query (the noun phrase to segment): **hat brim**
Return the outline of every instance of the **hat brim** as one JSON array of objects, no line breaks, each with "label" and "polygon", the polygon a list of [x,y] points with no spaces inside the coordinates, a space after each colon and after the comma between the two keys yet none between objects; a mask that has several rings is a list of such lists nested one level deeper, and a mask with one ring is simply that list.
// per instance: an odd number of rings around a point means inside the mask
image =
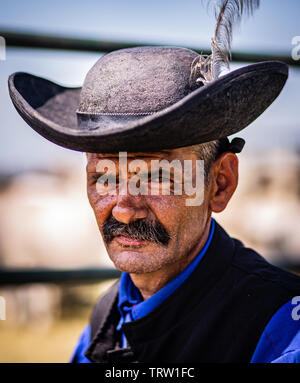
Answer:
[{"label": "hat brim", "polygon": [[62,86],[45,79],[27,73],[19,72],[12,74],[9,78],[9,90],[12,101],[21,117],[36,131],[47,139],[63,147],[79,151],[95,153],[113,153],[121,151],[135,152],[156,151],[193,145],[219,139],[235,133],[243,129],[257,118],[276,99],[283,87],[288,77],[288,68],[286,64],[279,62],[264,62],[246,66],[227,74],[207,85],[197,89],[174,104],[156,113],[132,119],[120,116],[120,124],[98,123],[97,129],[87,129],[78,124],[76,110],[79,104],[80,88],[71,88]]}]

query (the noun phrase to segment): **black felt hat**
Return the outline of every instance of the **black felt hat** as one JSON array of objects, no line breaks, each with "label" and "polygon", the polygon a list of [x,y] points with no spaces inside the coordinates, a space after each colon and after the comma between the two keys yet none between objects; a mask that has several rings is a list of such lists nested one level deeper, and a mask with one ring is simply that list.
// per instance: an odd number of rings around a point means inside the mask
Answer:
[{"label": "black felt hat", "polygon": [[240,131],[253,121],[275,100],[285,83],[288,75],[288,69],[285,64],[278,62],[264,62],[247,66],[229,73],[210,82],[205,81],[200,72],[200,77],[193,75],[194,66],[199,57],[197,53],[189,49],[172,47],[140,47],[116,51],[102,56],[87,74],[82,88],[69,88],[30,74],[19,72],[12,74],[9,79],[9,89],[12,100],[17,110],[24,120],[36,131],[49,140],[63,147],[80,151],[99,153],[111,153],[121,151],[141,152],[188,146],[219,139]]}]

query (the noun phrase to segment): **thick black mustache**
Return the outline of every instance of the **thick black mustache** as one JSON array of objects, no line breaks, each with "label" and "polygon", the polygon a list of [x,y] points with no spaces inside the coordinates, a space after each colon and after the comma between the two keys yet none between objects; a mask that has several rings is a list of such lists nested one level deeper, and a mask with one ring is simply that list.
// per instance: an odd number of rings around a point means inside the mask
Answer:
[{"label": "thick black mustache", "polygon": [[144,219],[139,219],[131,222],[127,224],[120,222],[111,216],[110,218],[106,220],[102,227],[104,239],[106,243],[110,243],[114,237],[121,235],[126,235],[131,238],[141,240],[153,242],[167,246],[170,240],[170,236],[167,231],[159,221],[151,222]]}]

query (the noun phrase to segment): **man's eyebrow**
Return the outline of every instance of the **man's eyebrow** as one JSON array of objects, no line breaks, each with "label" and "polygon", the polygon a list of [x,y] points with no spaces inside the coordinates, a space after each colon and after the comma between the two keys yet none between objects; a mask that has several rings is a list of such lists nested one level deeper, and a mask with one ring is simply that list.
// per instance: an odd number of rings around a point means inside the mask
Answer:
[{"label": "man's eyebrow", "polygon": [[[110,160],[114,162],[116,166],[118,166],[119,160],[125,157],[120,156],[119,158],[119,153],[108,153],[106,154],[102,153],[96,154],[98,153],[87,153],[87,161],[86,170],[89,172],[93,172],[96,167],[97,167],[98,161],[105,160]],[[173,151],[169,149],[165,149],[158,152],[138,152],[134,153],[130,152],[126,153],[128,162],[135,160],[141,159],[146,161],[157,160],[161,161],[164,160],[169,160],[162,155],[170,155]]]}]

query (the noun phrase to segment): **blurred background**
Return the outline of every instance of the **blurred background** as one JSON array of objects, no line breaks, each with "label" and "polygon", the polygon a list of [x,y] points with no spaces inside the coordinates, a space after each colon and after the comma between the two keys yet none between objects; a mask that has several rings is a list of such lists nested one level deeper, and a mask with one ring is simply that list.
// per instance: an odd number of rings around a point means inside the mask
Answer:
[{"label": "blurred background", "polygon": [[[92,305],[118,274],[108,259],[86,197],[85,184],[85,156],[81,153],[63,149],[45,140],[31,129],[18,115],[9,98],[7,86],[8,75],[16,71],[29,72],[68,86],[81,86],[87,72],[103,53],[118,47],[146,44],[155,44],[185,46],[205,52],[209,49],[215,26],[214,13],[205,0],[170,0],[145,2],[134,0],[39,1],[35,0],[10,0],[1,3],[0,24],[0,35],[6,39],[5,59],[0,60],[0,97],[1,119],[0,142],[0,295],[6,302],[6,319],[0,316],[0,362],[67,362],[81,331],[88,321]],[[291,43],[296,36],[300,45],[300,2],[296,0],[261,0],[261,6],[253,18],[245,19],[234,34],[232,70],[254,61],[279,57],[290,64],[290,76],[280,96],[263,115],[238,135],[246,140],[246,146],[240,157],[240,180],[238,189],[225,212],[215,217],[229,233],[260,252],[271,262],[298,273],[300,261],[300,102],[300,60],[293,60],[291,51],[297,47]]]}]

